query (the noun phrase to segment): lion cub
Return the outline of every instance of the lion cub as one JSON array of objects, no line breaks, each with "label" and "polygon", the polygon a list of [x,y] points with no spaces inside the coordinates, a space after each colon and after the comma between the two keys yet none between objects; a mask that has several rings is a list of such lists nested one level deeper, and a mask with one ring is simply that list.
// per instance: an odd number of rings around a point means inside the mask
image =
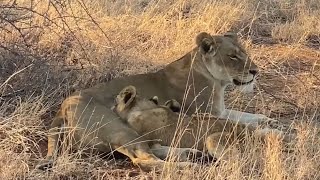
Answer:
[{"label": "lion cub", "polygon": [[[146,140],[148,141],[151,148],[152,153],[157,157],[164,160],[168,158],[169,152],[172,157],[177,157],[177,160],[182,161],[196,160],[196,161],[200,160],[203,162],[209,161],[213,161],[214,159],[201,151],[198,150],[191,147],[177,148],[169,147],[170,143],[162,143],[165,142],[171,142],[171,140],[167,141],[161,138],[161,136],[158,137],[157,134],[167,133],[168,127],[172,126],[170,122],[175,122],[179,114],[175,113],[180,111],[180,105],[177,101],[173,100],[168,101],[162,106],[158,105],[158,97],[154,96],[153,98],[147,99],[143,98],[138,95],[134,86],[127,86],[117,95],[116,99],[116,104],[112,108],[112,110],[128,123],[130,126],[132,128]],[[203,157],[207,157],[207,159],[203,159]]]},{"label": "lion cub", "polygon": [[[163,105],[158,105],[158,101],[156,96],[150,99],[142,101],[140,96],[127,96],[127,95],[130,90],[135,91],[134,86],[130,86],[123,89],[116,98],[116,104],[113,109],[120,117],[126,120],[129,125],[141,135],[154,143],[153,150],[155,152],[157,148],[162,150],[158,153],[153,153],[157,156],[167,156],[169,151],[167,146],[180,147],[173,150],[182,150],[185,148],[193,148],[201,151],[205,150],[212,156],[219,159],[226,159],[230,158],[230,153],[234,150],[238,150],[239,145],[241,145],[246,138],[246,134],[249,134],[263,138],[271,131],[280,135],[284,134],[276,129],[271,129],[267,127],[263,128],[263,129],[221,119],[217,119],[210,116],[191,117],[176,113],[180,111],[180,103],[173,99],[168,101]],[[141,107],[141,105],[137,106],[136,103],[143,103],[150,107],[142,109],[134,107]]]}]

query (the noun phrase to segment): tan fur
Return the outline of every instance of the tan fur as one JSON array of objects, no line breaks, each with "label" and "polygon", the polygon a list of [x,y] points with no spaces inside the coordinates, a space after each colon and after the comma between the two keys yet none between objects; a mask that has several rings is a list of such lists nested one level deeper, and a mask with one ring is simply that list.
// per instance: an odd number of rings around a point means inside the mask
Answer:
[{"label": "tan fur", "polygon": [[[98,151],[109,152],[115,150],[128,156],[134,163],[150,167],[152,163],[157,165],[159,159],[152,154],[149,146],[139,134],[116,115],[111,109],[114,103],[115,96],[125,87],[131,84],[136,87],[138,92],[143,92],[143,95],[147,97],[158,96],[162,104],[162,100],[175,99],[181,102],[185,99],[185,104],[188,109],[187,113],[190,114],[194,113],[196,109],[203,112],[207,109],[210,109],[209,113],[224,118],[231,116],[233,121],[238,121],[241,112],[225,109],[224,100],[224,90],[227,85],[237,82],[247,83],[253,81],[255,72],[257,72],[257,67],[250,59],[239,43],[235,34],[229,33],[222,35],[212,36],[207,33],[200,33],[196,38],[197,46],[192,51],[158,71],[154,73],[141,74],[115,79],[109,82],[100,84],[73,94],[64,100],[57,116],[52,124],[52,132],[59,133],[62,126],[65,131],[72,132],[72,137],[75,147],[79,146],[92,147]],[[48,151],[47,159],[51,159],[56,151],[56,139],[54,134],[49,134]],[[267,119],[265,116],[246,113],[240,121],[245,121],[254,122]],[[214,87],[213,99],[213,103],[207,103],[211,94]]]},{"label": "tan fur", "polygon": [[[275,133],[284,138],[283,141],[289,143],[292,138],[290,135],[286,135],[277,129],[272,129],[265,124],[261,124],[257,126],[244,124],[215,118],[209,115],[205,116],[196,116],[192,117],[188,116],[182,116],[172,111],[172,109],[179,109],[180,105],[175,99],[166,102],[165,106],[160,106],[150,100],[142,99],[138,96],[131,96],[130,101],[124,101],[121,95],[116,98],[117,103],[114,109],[117,114],[122,118],[127,120],[131,127],[150,141],[158,139],[161,141],[155,143],[162,146],[168,146],[175,145],[175,147],[184,148],[193,148],[203,151],[201,150],[207,149],[208,153],[218,159],[227,158],[232,144],[236,144],[246,138],[246,134],[253,134],[256,136],[263,138],[270,133]],[[130,108],[130,104],[138,100],[140,104],[148,104],[148,109],[142,109]],[[167,156],[168,150],[164,151],[163,147],[163,152],[158,152],[158,156]],[[134,89],[132,86],[126,88],[121,92]]]},{"label": "tan fur", "polygon": [[[245,139],[247,134],[256,135],[254,136],[264,138],[270,131],[266,124],[260,124],[260,126],[253,126],[240,123],[235,123],[231,121],[215,118],[209,115],[203,116],[186,116],[173,112],[172,109],[180,109],[180,105],[175,99],[167,101],[163,107],[154,102],[157,98],[153,98],[152,100],[143,99],[138,96],[131,96],[130,101],[124,101],[121,95],[116,98],[117,103],[114,108],[114,110],[121,118],[126,119],[132,128],[151,142],[161,145],[154,146],[153,151],[158,148],[159,150],[156,155],[163,157],[168,156],[169,149],[163,147],[172,146],[180,148],[171,148],[174,150],[172,151],[183,150],[191,151],[187,148],[193,148],[202,151],[206,149],[209,154],[219,159],[228,159],[231,148],[232,147]],[[134,103],[135,101],[139,101],[140,104],[147,104],[151,108],[145,109],[130,108],[130,104]],[[283,133],[276,129],[270,130],[282,137]],[[290,136],[284,136],[284,142],[290,142]],[[121,92],[134,89],[135,88],[131,86]],[[159,142],[153,141],[157,139],[161,140]],[[185,157],[185,153],[179,153]]]}]

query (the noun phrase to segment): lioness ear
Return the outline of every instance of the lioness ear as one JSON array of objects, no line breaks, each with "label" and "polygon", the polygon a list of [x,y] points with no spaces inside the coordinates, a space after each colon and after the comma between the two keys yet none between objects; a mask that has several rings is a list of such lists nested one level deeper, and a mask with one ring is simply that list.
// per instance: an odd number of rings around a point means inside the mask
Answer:
[{"label": "lioness ear", "polygon": [[201,53],[205,54],[208,53],[213,53],[214,56],[219,45],[218,39],[216,38],[214,38],[209,34],[205,32],[201,32],[201,33],[197,35],[196,39],[196,43],[200,49]]},{"label": "lioness ear", "polygon": [[174,99],[170,99],[172,100],[167,100],[169,101],[165,102],[165,106],[166,106],[174,112],[180,112],[181,108],[181,104],[177,101]]},{"label": "lioness ear", "polygon": [[121,103],[124,107],[122,108],[124,108],[130,105],[136,97],[137,94],[136,89],[134,86],[128,86],[126,87],[121,91],[117,97],[117,102],[119,106]]},{"label": "lioness ear", "polygon": [[237,34],[231,31],[229,31],[225,33],[224,36],[227,37],[228,37],[236,41],[238,41],[238,37]]}]

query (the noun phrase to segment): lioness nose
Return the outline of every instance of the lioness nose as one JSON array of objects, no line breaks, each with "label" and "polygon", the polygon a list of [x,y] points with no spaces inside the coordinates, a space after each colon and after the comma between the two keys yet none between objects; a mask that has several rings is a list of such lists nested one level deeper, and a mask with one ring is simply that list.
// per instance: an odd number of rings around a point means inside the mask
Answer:
[{"label": "lioness nose", "polygon": [[254,77],[258,72],[258,70],[249,70],[249,74],[250,72]]}]

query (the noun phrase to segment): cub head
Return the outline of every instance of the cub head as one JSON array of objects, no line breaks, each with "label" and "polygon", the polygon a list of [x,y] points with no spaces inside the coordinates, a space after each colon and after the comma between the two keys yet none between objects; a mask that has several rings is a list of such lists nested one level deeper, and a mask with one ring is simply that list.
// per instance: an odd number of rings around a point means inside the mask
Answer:
[{"label": "cub head", "polygon": [[173,99],[171,99],[165,102],[164,105],[159,105],[158,98],[159,97],[155,96],[149,99],[151,101],[157,105],[159,106],[157,107],[165,107],[169,109],[171,111],[177,113],[179,113],[181,109],[181,105],[177,100]]},{"label": "cub head", "polygon": [[181,105],[177,100],[173,99],[166,101],[164,105],[164,106],[168,108],[173,112],[179,113],[181,110]]},{"label": "cub head", "polygon": [[135,111],[140,111],[155,108],[157,107],[158,100],[156,96],[150,99],[146,99],[142,98],[139,96],[137,94],[136,88],[133,86],[128,86],[124,88],[120,91],[120,93],[116,96],[115,100],[115,104],[112,108],[112,110],[118,114],[121,118],[126,119],[127,119],[129,114]]},{"label": "cub head", "polygon": [[239,43],[237,35],[228,31],[225,35],[213,36],[205,32],[199,33],[196,38],[196,42],[198,47],[198,51],[201,55],[201,60],[204,67],[214,79],[220,81],[224,84],[233,84],[237,86],[249,86],[253,87],[253,83],[258,72],[258,68],[252,61],[249,57],[244,48]]},{"label": "cub head", "polygon": [[178,116],[177,112],[179,112],[181,108],[180,103],[173,99],[168,101],[163,105],[158,105],[158,98],[159,97],[155,96],[149,99],[142,98],[137,95],[136,90],[134,86],[128,86],[123,89],[116,97],[116,103],[112,109],[117,114],[123,119],[127,121],[129,125],[139,133],[155,130],[159,128],[164,127],[173,123],[178,120]]},{"label": "cub head", "polygon": [[180,112],[181,106],[181,105],[177,100],[173,99],[166,101],[164,105],[159,105],[158,97],[156,96],[151,97],[153,98],[148,99],[142,98],[139,96],[137,94],[136,88],[133,86],[128,86],[123,89],[120,92],[116,97],[115,100],[115,104],[112,108],[113,111],[117,113],[120,117],[125,119],[130,112],[135,111],[140,111],[158,108],[159,107],[165,107],[169,109],[173,112]]}]

